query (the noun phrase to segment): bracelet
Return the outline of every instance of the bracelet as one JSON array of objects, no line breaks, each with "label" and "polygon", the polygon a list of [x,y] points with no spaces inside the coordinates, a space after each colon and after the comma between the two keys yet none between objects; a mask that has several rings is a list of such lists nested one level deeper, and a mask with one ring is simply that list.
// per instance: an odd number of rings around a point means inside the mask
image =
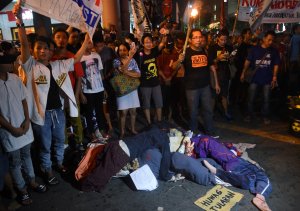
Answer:
[{"label": "bracelet", "polygon": [[20,28],[25,26],[24,23],[18,24],[20,23],[16,23],[17,28]]}]

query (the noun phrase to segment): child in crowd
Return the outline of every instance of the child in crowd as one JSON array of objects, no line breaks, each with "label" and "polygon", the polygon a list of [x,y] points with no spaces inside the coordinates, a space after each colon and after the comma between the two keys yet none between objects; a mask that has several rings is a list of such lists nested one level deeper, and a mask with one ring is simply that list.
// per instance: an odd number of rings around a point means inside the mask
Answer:
[{"label": "child in crowd", "polygon": [[35,180],[35,175],[31,158],[30,149],[31,144],[33,141],[33,137],[26,98],[26,90],[20,79],[15,75],[8,72],[13,72],[13,63],[16,57],[8,56],[1,56],[0,61],[0,98],[5,100],[0,100],[0,134],[1,144],[7,153],[9,161],[9,168],[15,185],[18,192],[18,199],[22,205],[28,205],[32,203],[32,200],[27,190],[26,182],[22,172],[25,174],[29,187],[35,191],[41,193],[46,192],[47,189],[45,185],[38,184]]},{"label": "child in crowd", "polygon": [[[84,71],[84,75],[82,79],[82,86],[83,90],[82,103],[84,104],[88,130],[91,141],[106,135],[104,133],[105,125],[105,119],[103,111],[103,101],[105,93],[103,84],[102,80],[103,72],[103,67],[101,59],[98,53],[92,51],[94,46],[92,42],[90,41],[81,60],[81,64]],[[95,133],[94,126],[93,115],[95,110],[97,124],[99,129],[103,134]]]},{"label": "child in crowd", "polygon": [[21,46],[21,53],[20,60],[27,77],[28,101],[29,113],[36,139],[40,145],[39,150],[41,169],[45,174],[45,179],[49,185],[55,185],[59,183],[58,179],[54,175],[52,171],[51,148],[53,144],[55,159],[57,163],[57,168],[61,173],[64,169],[63,165],[64,153],[65,131],[65,115],[63,110],[66,104],[69,108],[71,117],[78,117],[78,111],[76,101],[68,72],[73,70],[74,64],[80,60],[90,39],[87,34],[85,40],[78,52],[72,58],[65,60],[49,61],[51,56],[49,39],[45,37],[37,37],[33,44],[32,57],[31,55],[22,18],[22,11],[19,3],[13,7],[13,11],[17,18],[16,22],[18,27]]}]

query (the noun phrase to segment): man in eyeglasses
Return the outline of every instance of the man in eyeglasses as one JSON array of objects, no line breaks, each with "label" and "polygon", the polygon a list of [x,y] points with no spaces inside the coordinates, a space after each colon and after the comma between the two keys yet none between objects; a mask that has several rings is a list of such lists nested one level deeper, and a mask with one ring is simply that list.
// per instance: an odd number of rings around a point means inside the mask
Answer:
[{"label": "man in eyeglasses", "polygon": [[213,120],[213,112],[211,104],[210,76],[208,64],[208,58],[204,48],[202,47],[201,42],[202,34],[199,29],[193,29],[189,36],[189,46],[186,50],[185,54],[180,54],[179,58],[175,64],[178,68],[183,65],[185,69],[185,85],[187,101],[190,116],[189,129],[194,132],[198,132],[198,122],[197,120],[199,103],[201,102],[204,123],[203,124],[206,134],[214,135]]}]

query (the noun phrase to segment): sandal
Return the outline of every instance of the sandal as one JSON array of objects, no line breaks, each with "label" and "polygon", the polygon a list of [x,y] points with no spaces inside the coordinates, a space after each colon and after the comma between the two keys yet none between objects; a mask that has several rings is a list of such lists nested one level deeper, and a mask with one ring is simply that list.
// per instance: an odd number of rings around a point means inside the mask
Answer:
[{"label": "sandal", "polygon": [[31,189],[36,192],[39,193],[44,193],[48,190],[46,186],[44,185],[38,184],[40,185],[38,185],[34,187],[31,186]]},{"label": "sandal", "polygon": [[26,193],[20,193],[20,195],[18,195],[18,200],[20,203],[21,204],[24,206],[27,206],[33,203],[33,202],[28,192],[24,192]]}]

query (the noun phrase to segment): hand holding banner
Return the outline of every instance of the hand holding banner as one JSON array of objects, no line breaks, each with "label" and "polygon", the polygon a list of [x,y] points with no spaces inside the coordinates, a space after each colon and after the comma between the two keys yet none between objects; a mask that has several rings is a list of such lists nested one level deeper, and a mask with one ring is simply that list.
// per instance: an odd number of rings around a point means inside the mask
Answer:
[{"label": "hand holding banner", "polygon": [[20,0],[21,4],[26,8],[30,9],[40,14],[57,20],[76,28],[89,33],[90,37],[92,37],[99,21],[101,16],[101,9],[100,0],[91,1],[87,0],[63,0],[65,1],[57,0],[23,0],[25,1]]}]

